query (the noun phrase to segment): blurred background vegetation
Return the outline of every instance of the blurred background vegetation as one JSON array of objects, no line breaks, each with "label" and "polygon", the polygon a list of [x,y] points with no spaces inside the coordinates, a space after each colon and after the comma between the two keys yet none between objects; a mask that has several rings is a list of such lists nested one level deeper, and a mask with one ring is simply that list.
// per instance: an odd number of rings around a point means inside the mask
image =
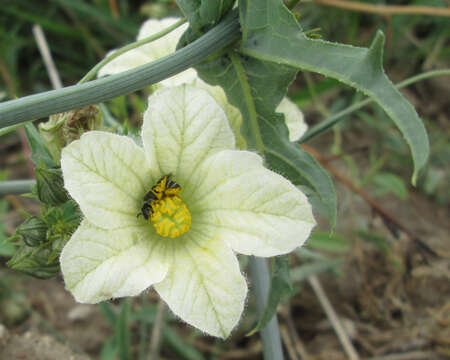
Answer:
[{"label": "blurred background vegetation", "polygon": [[[370,105],[346,116],[330,131],[305,145],[330,173],[338,189],[339,203],[338,227],[333,234],[329,234],[326,222],[316,230],[306,247],[291,255],[294,292],[278,309],[287,359],[345,359],[346,353],[326,316],[315,285],[320,273],[320,282],[361,359],[440,359],[450,355],[450,285],[450,253],[448,225],[450,193],[448,185],[450,152],[449,109],[450,82],[448,76],[431,78],[414,84],[402,90],[418,111],[429,133],[431,148],[431,159],[416,188],[411,187],[412,160],[404,140],[380,108]],[[40,207],[30,198],[10,195],[0,199],[0,275],[0,321],[9,331],[9,341],[16,341],[15,348],[30,356],[34,351],[23,338],[25,331],[50,335],[52,340],[36,359],[67,358],[72,351],[80,358],[107,359],[144,359],[158,348],[151,341],[157,337],[161,338],[158,352],[166,359],[261,359],[261,345],[257,335],[244,337],[257,322],[251,297],[241,324],[227,342],[204,337],[197,331],[180,323],[169,314],[163,317],[164,307],[152,291],[139,298],[92,306],[77,305],[64,289],[61,280],[36,280],[7,270],[4,264],[14,252],[14,247],[4,241],[23,220],[23,211],[37,215]],[[26,0],[0,0],[0,102],[53,88],[31,30],[38,23],[43,29],[59,74],[65,86],[74,84],[112,49],[133,41],[142,22],[151,17],[180,16],[175,1],[63,0],[30,1]],[[386,33],[385,70],[394,83],[430,70],[448,68],[450,63],[450,18],[440,15],[372,13],[370,5],[426,6],[449,10],[449,0],[353,0],[363,6],[360,11],[334,7],[321,1],[300,1],[293,9],[304,29],[327,40],[367,47],[378,28]],[[312,126],[362,100],[363,96],[333,80],[309,73],[300,73],[288,93],[305,113],[306,121]],[[1,137],[0,180],[30,178],[33,173],[27,156],[29,150],[22,131],[17,131]],[[108,101],[111,114],[136,132],[145,106],[147,90]],[[0,345],[0,359],[14,359],[14,353]],[[45,351],[58,351],[44,358]]]}]

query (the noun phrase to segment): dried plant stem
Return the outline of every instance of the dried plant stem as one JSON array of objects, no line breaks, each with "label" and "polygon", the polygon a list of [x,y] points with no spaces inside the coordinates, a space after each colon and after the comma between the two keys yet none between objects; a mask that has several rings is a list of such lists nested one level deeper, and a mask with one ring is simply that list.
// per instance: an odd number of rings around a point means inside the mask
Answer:
[{"label": "dried plant stem", "polygon": [[166,305],[164,301],[160,300],[157,307],[157,311],[155,321],[152,332],[149,353],[148,360],[157,360],[159,357],[159,352],[162,334],[162,330],[164,326],[166,313]]},{"label": "dried plant stem", "polygon": [[281,325],[280,327],[281,335],[289,356],[291,360],[300,360],[298,357],[296,352],[291,338],[288,330],[285,326]]},{"label": "dried plant stem", "polygon": [[39,49],[42,58],[44,63],[51,82],[54,89],[59,89],[63,87],[59,74],[57,70],[50,52],[50,50],[43,31],[40,25],[36,24],[32,27],[32,31]]},{"label": "dried plant stem", "polygon": [[125,53],[136,48],[154,41],[166,35],[180,26],[184,24],[188,20],[185,18],[181,18],[173,24],[168,27],[157,33],[140,40],[127,45],[115,51],[106,57],[91,69],[79,82],[80,84],[90,80],[96,76],[98,71],[104,66],[116,58]]},{"label": "dried plant stem", "polygon": [[345,352],[350,360],[359,360],[359,356],[352,344],[329,300],[317,277],[313,275],[308,278],[310,284],[320,303],[324,310],[336,333],[338,338],[341,343],[343,347]]},{"label": "dried plant stem", "polygon": [[300,337],[297,332],[291,313],[291,308],[289,304],[285,320],[294,343],[295,349],[301,360],[311,360],[311,356],[308,353]]}]

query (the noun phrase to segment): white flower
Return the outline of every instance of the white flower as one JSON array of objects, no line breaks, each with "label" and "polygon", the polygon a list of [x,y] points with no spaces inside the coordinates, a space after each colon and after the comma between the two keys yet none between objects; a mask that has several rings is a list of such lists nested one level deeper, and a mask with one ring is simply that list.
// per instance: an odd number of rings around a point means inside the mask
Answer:
[{"label": "white flower", "polygon": [[[177,44],[182,35],[187,28],[189,24],[184,24],[160,39],[132,50],[121,55],[100,69],[98,77],[119,73],[156,60],[173,53],[176,49]],[[212,86],[206,83],[199,78],[195,69],[190,68],[172,77],[166,79],[157,84],[158,87],[176,86],[186,84],[202,88],[209,92],[222,107],[230,120],[232,129],[236,133],[239,129],[242,122],[242,117],[240,111],[235,107],[228,103],[225,93],[220,86]],[[298,141],[307,130],[307,126],[304,120],[303,114],[296,104],[285,97],[277,107],[276,111],[284,114],[287,127],[289,131],[289,140],[293,142]],[[172,17],[160,20],[152,19],[146,21],[142,26],[138,34],[137,41],[155,34],[174,24],[174,23],[180,19]],[[243,140],[239,136],[237,146],[244,147]]]},{"label": "white flower", "polygon": [[[79,205],[85,218],[61,253],[61,267],[66,285],[78,302],[94,303],[111,298],[137,295],[152,285],[176,315],[188,323],[214,336],[227,337],[241,316],[248,288],[239,267],[235,253],[267,257],[288,253],[305,242],[315,224],[310,205],[305,195],[283,177],[263,167],[262,158],[253,152],[235,150],[235,140],[224,111],[205,90],[187,86],[160,89],[149,98],[149,107],[145,113],[142,134],[143,149],[135,144],[130,138],[99,131],[90,131],[63,149],[61,163],[66,188]],[[179,195],[152,202],[154,211],[147,221],[142,213],[144,198],[161,177],[168,174],[181,188]],[[190,213],[190,222],[182,217],[183,226],[178,226],[180,210],[185,215]],[[174,213],[162,211],[173,199]],[[170,238],[165,232],[168,228],[173,236],[180,228],[184,234]]]}]

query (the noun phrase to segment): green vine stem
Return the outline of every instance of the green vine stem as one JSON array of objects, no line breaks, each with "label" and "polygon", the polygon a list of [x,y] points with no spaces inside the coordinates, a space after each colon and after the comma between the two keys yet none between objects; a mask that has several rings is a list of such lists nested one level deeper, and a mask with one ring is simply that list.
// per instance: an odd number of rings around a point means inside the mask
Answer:
[{"label": "green vine stem", "polygon": [[240,34],[239,18],[237,11],[233,11],[220,23],[203,36],[172,54],[153,62],[122,73],[95,80],[85,83],[29,96],[0,104],[0,127],[5,127],[32,120],[49,116],[49,115],[83,107],[92,104],[96,104],[115,97],[133,92],[174,75],[194,65],[215,52],[229,45],[239,38]]},{"label": "green vine stem", "polygon": [[[372,102],[370,99],[366,99],[347,108],[321,122],[317,125],[312,127],[303,137],[299,142],[305,142],[325,131],[341,120],[344,116],[356,111]],[[31,186],[35,183],[34,180],[15,180],[11,181],[0,181],[0,196],[11,194],[17,194],[26,193],[31,191]],[[397,84],[397,88],[401,88],[425,79],[438,76],[450,76],[450,69],[444,69],[442,70],[436,70],[420,74],[407,79]]]},{"label": "green vine stem", "polygon": [[123,47],[113,52],[113,53],[106,57],[91,69],[79,82],[79,84],[86,82],[90,80],[96,76],[98,71],[109,62],[123,54],[131,50],[156,40],[160,38],[179,27],[187,21],[187,18],[182,18],[170,26],[159,32],[155,34],[141,40],[134,42]]},{"label": "green vine stem", "polygon": [[31,187],[35,184],[35,180],[13,180],[9,181],[1,181],[0,184],[0,196],[3,196],[11,194],[20,194],[27,193],[31,192]]},{"label": "green vine stem", "polygon": [[[253,284],[253,289],[259,317],[261,316],[264,310],[268,295],[270,286],[270,276],[265,258],[259,258],[251,256],[249,258],[249,268]],[[278,323],[276,313],[274,316],[266,326],[260,330],[263,348],[264,360],[283,360],[283,354]]]}]

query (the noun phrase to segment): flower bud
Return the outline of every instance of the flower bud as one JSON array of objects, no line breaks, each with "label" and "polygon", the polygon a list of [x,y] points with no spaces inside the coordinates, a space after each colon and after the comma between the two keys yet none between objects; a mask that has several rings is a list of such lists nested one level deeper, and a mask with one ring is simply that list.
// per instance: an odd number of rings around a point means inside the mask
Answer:
[{"label": "flower bud", "polygon": [[33,216],[26,219],[16,230],[16,234],[21,236],[23,240],[28,246],[33,247],[39,246],[42,243],[46,242],[46,236],[48,228],[46,223],[41,219],[35,216]]},{"label": "flower bud", "polygon": [[36,184],[37,194],[39,199],[42,203],[56,206],[65,203],[69,198],[68,194],[64,187],[64,181],[63,183],[62,173],[60,169],[48,169],[37,167],[35,169]]},{"label": "flower bud", "polygon": [[59,262],[57,258],[51,261],[49,260],[52,256],[52,249],[45,247],[31,247],[23,244],[16,252],[12,258],[7,263],[8,267],[14,270],[20,271],[32,276],[43,279],[47,279],[57,275],[59,272]]},{"label": "flower bud", "polygon": [[91,130],[98,130],[103,129],[103,118],[99,107],[95,105],[91,105],[80,109],[71,111],[50,116],[48,121],[39,125],[40,132],[54,160],[59,164],[60,162],[60,157],[62,148],[80,137],[85,132]]}]

